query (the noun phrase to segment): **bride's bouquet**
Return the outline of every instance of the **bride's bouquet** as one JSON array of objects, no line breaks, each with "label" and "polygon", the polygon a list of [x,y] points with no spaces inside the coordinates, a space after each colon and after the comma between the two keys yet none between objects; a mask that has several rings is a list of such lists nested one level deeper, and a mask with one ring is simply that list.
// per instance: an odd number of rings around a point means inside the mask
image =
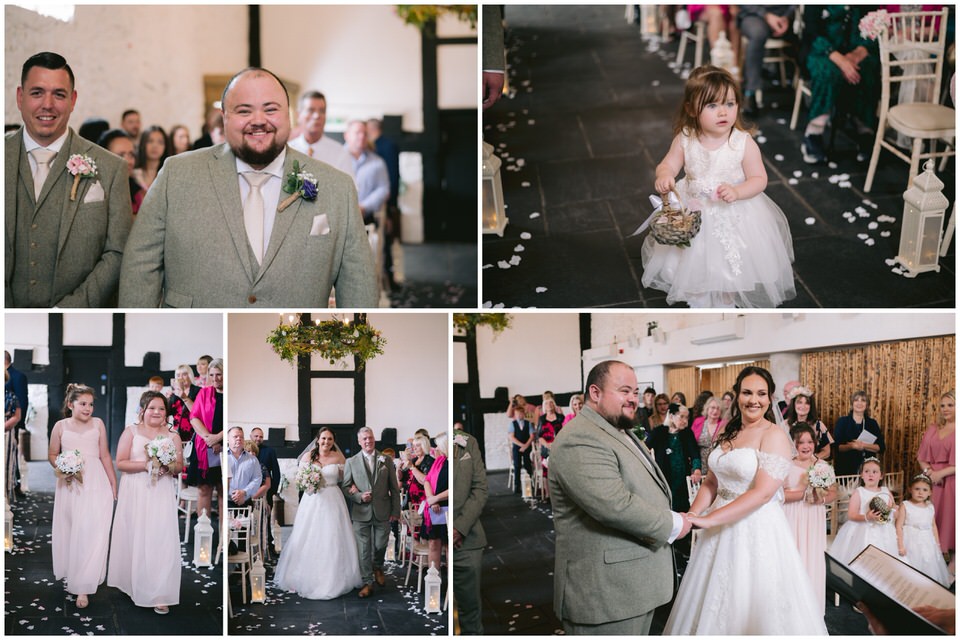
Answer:
[{"label": "bride's bouquet", "polygon": [[832,466],[825,464],[815,464],[809,467],[807,471],[808,483],[808,492],[805,497],[807,502],[812,503],[816,503],[817,493],[818,490],[823,491],[827,490],[836,483],[836,477]]},{"label": "bride's bouquet", "polygon": [[155,482],[158,477],[161,466],[168,466],[176,461],[176,447],[170,438],[163,436],[158,436],[145,445],[145,450],[147,457],[150,461],[150,471],[151,479]]},{"label": "bride's bouquet", "polygon": [[869,509],[876,512],[880,515],[877,522],[884,524],[890,522],[891,513],[891,509],[882,495],[877,495],[870,500]]},{"label": "bride's bouquet", "polygon": [[325,487],[325,481],[322,474],[322,466],[315,463],[308,463],[299,468],[297,473],[296,480],[298,489],[308,494],[313,494]]},{"label": "bride's bouquet", "polygon": [[80,451],[75,449],[75,450],[62,451],[57,457],[55,461],[55,473],[57,477],[62,477],[69,485],[75,478],[79,484],[83,484],[82,472],[84,465],[84,461]]}]

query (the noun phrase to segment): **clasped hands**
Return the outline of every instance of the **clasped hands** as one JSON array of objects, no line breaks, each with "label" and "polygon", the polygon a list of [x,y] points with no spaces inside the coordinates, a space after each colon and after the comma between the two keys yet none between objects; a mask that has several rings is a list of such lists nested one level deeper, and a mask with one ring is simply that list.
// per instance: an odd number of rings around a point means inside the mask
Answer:
[{"label": "clasped hands", "polygon": [[[372,501],[372,491],[367,491],[361,493],[361,502],[367,503]],[[348,492],[352,495],[360,492],[359,488],[354,484],[352,484]]]}]

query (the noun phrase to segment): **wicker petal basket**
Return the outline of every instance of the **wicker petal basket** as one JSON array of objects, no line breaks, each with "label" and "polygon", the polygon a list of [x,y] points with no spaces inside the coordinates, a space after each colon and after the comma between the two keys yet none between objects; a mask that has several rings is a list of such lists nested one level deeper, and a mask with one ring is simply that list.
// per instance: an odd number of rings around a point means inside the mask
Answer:
[{"label": "wicker petal basket", "polygon": [[669,198],[665,198],[661,210],[652,221],[650,225],[650,232],[657,243],[667,245],[690,247],[690,240],[696,236],[701,226],[701,211],[689,211],[683,204],[676,190],[672,190],[680,203],[679,209],[670,202]]}]

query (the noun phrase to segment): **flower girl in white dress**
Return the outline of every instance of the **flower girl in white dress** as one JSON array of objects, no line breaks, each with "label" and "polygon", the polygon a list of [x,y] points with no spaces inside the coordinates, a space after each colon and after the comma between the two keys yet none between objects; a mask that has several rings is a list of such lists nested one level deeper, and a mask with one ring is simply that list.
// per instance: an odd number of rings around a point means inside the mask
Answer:
[{"label": "flower girl in white dress", "polygon": [[936,524],[934,507],[930,500],[932,485],[930,478],[924,475],[918,475],[913,478],[909,487],[910,497],[900,505],[895,523],[899,554],[908,564],[944,585],[949,586],[951,578],[939,546],[939,537]]},{"label": "flower girl in white dress", "polygon": [[[676,188],[687,209],[702,211],[702,227],[687,248],[658,244],[650,234],[642,247],[643,285],[666,291],[668,303],[686,302],[690,307],[774,307],[795,296],[792,238],[783,211],[763,192],[768,182],[759,148],[745,129],[739,114],[740,89],[728,71],[707,64],[694,70],[687,81],[683,102],[674,127],[676,134],[669,151],[656,169],[655,189],[664,195]],[[686,174],[680,181],[674,181],[682,168]]]}]

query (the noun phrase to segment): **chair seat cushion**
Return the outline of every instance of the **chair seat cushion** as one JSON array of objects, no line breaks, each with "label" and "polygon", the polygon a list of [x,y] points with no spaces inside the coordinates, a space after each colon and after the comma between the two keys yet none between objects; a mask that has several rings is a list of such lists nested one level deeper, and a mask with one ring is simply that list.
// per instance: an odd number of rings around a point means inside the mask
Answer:
[{"label": "chair seat cushion", "polygon": [[929,138],[949,136],[953,137],[955,133],[955,110],[942,105],[930,103],[911,103],[892,106],[888,113],[888,124],[899,132],[912,137]]}]

